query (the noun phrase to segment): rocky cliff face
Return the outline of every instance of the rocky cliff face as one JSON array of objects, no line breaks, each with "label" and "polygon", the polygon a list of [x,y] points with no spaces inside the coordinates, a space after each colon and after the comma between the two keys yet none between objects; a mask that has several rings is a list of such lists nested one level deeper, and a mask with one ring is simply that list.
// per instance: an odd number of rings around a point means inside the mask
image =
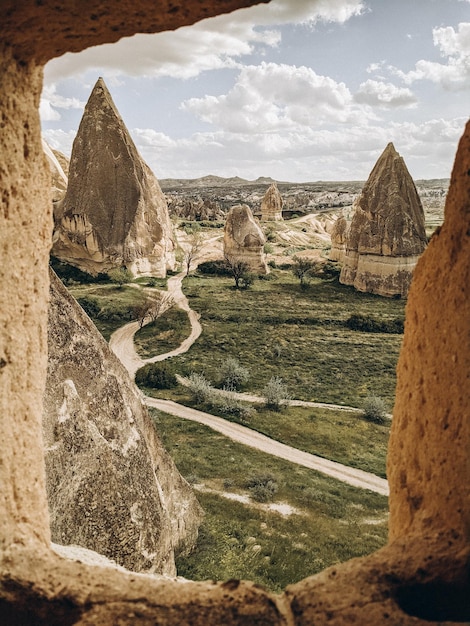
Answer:
[{"label": "rocky cliff face", "polygon": [[262,221],[279,221],[283,219],[282,212],[283,200],[276,184],[277,183],[272,183],[266,192],[261,203],[261,217]]},{"label": "rocky cliff face", "polygon": [[344,284],[354,285],[356,289],[386,296],[407,295],[414,268],[419,257],[426,247],[426,239],[423,207],[415,186],[402,157],[397,153],[392,143],[389,143],[374,167],[363,189],[354,206],[355,210],[346,243],[346,251],[340,281]]},{"label": "rocky cliff face", "polygon": [[342,262],[345,254],[345,248],[348,225],[344,215],[340,215],[333,225],[331,232],[331,248],[329,254],[329,260]]},{"label": "rocky cliff face", "polygon": [[64,199],[54,210],[55,226],[53,254],[59,258],[93,274],[124,265],[136,275],[152,275],[165,276],[167,268],[174,267],[174,244],[171,225],[166,201],[156,178],[140,156],[101,77],[97,82],[87,103],[73,147],[70,165],[68,189]]},{"label": "rocky cliff face", "polygon": [[43,424],[48,496],[53,542],[65,545],[75,544],[98,552],[130,570],[175,574],[174,552],[192,545],[196,539],[201,510],[189,486],[179,473],[157,436],[146,409],[142,404],[139,391],[92,323],[55,275],[51,275],[51,299],[49,313],[48,338],[49,353]]},{"label": "rocky cliff face", "polygon": [[250,209],[247,205],[236,205],[231,208],[227,216],[224,232],[224,257],[239,260],[245,262],[249,267],[251,271],[260,274],[264,274],[268,273],[268,269],[264,252],[263,247],[266,241],[263,233],[260,227],[254,218]]}]

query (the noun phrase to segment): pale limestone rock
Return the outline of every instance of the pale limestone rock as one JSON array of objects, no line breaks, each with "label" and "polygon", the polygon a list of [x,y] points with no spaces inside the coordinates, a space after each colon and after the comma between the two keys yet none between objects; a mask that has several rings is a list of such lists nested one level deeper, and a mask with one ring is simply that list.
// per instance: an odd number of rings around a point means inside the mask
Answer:
[{"label": "pale limestone rock", "polygon": [[266,256],[264,252],[265,237],[259,225],[255,220],[250,208],[246,205],[236,205],[231,208],[227,216],[224,232],[224,257],[239,260],[247,264],[251,272],[259,274],[264,274],[268,273],[268,268],[266,262]]},{"label": "pale limestone rock", "polygon": [[43,138],[42,142],[43,150],[46,156],[51,175],[51,183],[52,199],[54,203],[62,199],[65,195],[68,182],[68,169],[66,156],[61,153],[52,149]]},{"label": "pale limestone rock", "polygon": [[352,285],[358,290],[386,296],[407,296],[414,268],[426,245],[426,238],[423,208],[415,186],[402,157],[397,153],[392,143],[389,143],[374,167],[360,195],[354,204],[355,212],[347,235],[346,250],[340,280],[343,284]]},{"label": "pale limestone rock", "polygon": [[348,225],[347,221],[344,215],[340,215],[336,221],[335,221],[330,233],[331,239],[331,248],[329,254],[329,259],[333,261],[343,262],[345,252],[345,248]]},{"label": "pale limestone rock", "polygon": [[266,192],[261,203],[261,221],[279,221],[283,220],[282,213],[283,199],[277,187],[276,183],[272,183]]},{"label": "pale limestone rock", "polygon": [[102,554],[130,570],[175,575],[174,552],[191,546],[196,539],[201,510],[190,487],[180,475],[158,438],[146,409],[142,404],[140,392],[87,316],[65,289],[55,275],[51,274],[51,297],[48,340],[49,354],[43,423],[48,497],[53,541],[65,545],[78,545]]},{"label": "pale limestone rock", "polygon": [[156,178],[139,154],[118,112],[103,80],[99,78],[87,103],[73,147],[70,165],[69,182],[65,199],[54,208],[55,226],[54,241],[52,253],[60,259],[90,273],[106,272],[113,268],[125,266],[135,275],[150,275],[165,276],[167,268],[174,268],[175,263],[173,234],[166,201]]}]

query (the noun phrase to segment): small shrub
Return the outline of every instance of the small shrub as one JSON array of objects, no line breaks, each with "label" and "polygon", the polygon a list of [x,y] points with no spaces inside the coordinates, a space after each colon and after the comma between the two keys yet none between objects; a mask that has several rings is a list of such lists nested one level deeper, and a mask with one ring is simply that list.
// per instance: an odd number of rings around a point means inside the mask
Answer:
[{"label": "small shrub", "polygon": [[367,420],[379,424],[385,423],[386,419],[386,405],[381,397],[372,395],[367,397],[364,403],[362,417]]},{"label": "small shrub", "polygon": [[273,259],[272,259],[268,261],[267,265],[273,269],[275,269],[277,266],[276,261]]},{"label": "small shrub", "polygon": [[290,398],[286,386],[280,377],[274,376],[268,382],[263,391],[263,395],[265,399],[265,404],[267,408],[277,411],[280,411],[282,407],[288,405]]},{"label": "small shrub", "polygon": [[237,417],[243,421],[247,421],[254,415],[254,408],[250,405],[243,402],[234,397],[219,393],[218,395],[212,403],[214,407],[220,410],[224,415]]},{"label": "small shrub", "polygon": [[258,502],[267,502],[273,499],[274,496],[278,489],[278,485],[276,477],[270,474],[261,474],[259,475],[255,475],[251,477],[246,481],[245,486],[250,492],[251,497]]},{"label": "small shrub", "polygon": [[264,245],[264,253],[268,254],[272,254],[274,250],[274,248],[272,244],[268,242],[267,241]]},{"label": "small shrub", "polygon": [[132,282],[134,277],[131,271],[124,267],[120,268],[117,268],[109,271],[108,274],[109,280],[113,283],[117,284],[120,289],[125,283]]},{"label": "small shrub", "polygon": [[204,377],[204,375],[193,372],[190,375],[188,379],[189,383],[189,388],[193,395],[196,402],[200,403],[204,403],[208,402],[211,397],[213,397],[215,390],[211,385],[209,381]]},{"label": "small shrub", "polygon": [[396,318],[392,320],[383,320],[385,321],[377,320],[370,315],[358,314],[353,314],[346,321],[346,326],[352,330],[365,332],[378,333],[403,334],[404,330],[404,320],[400,318]]},{"label": "small shrub", "polygon": [[239,363],[238,359],[229,356],[225,361],[222,362],[220,370],[221,374],[221,385],[230,390],[235,390],[239,389],[248,382],[250,375],[249,370]]},{"label": "small shrub", "polygon": [[137,385],[158,389],[168,389],[176,387],[178,383],[175,375],[168,364],[164,362],[148,363],[136,372],[135,380]]},{"label": "small shrub", "polygon": [[85,312],[86,312],[88,316],[92,318],[97,317],[100,311],[100,307],[99,303],[97,299],[90,296],[85,295],[85,296],[78,298],[77,301]]}]

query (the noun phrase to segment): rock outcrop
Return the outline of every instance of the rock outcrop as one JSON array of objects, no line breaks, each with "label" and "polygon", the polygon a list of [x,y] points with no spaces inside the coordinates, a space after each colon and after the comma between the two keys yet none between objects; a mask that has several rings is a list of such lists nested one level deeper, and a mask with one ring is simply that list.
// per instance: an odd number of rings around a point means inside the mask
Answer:
[{"label": "rock outcrop", "polygon": [[124,266],[135,275],[148,275],[165,276],[167,268],[173,268],[175,263],[173,234],[166,201],[156,178],[139,154],[103,80],[99,78],[88,100],[72,150],[67,191],[64,200],[54,208],[55,230],[54,234],[53,253],[56,257],[92,274]]},{"label": "rock outcrop", "polygon": [[261,221],[280,221],[283,219],[282,212],[283,201],[281,195],[275,182],[270,185],[263,198],[261,204]]},{"label": "rock outcrop", "polygon": [[344,256],[348,225],[347,221],[344,215],[340,215],[333,225],[331,232],[331,246],[328,257],[332,261],[343,262]]},{"label": "rock outcrop", "polygon": [[407,296],[414,268],[426,245],[426,238],[423,208],[415,186],[402,157],[396,151],[392,143],[389,143],[374,167],[360,195],[354,203],[355,212],[348,232],[344,262],[339,281],[362,291],[387,296]]},{"label": "rock outcrop", "polygon": [[175,575],[174,552],[192,545],[196,539],[201,510],[190,487],[181,476],[159,440],[137,388],[90,320],[55,275],[51,273],[51,296],[48,333],[49,352],[43,423],[47,484],[52,540],[61,545],[77,545],[96,551],[130,570]]},{"label": "rock outcrop", "polygon": [[227,216],[224,232],[224,255],[226,259],[241,261],[247,264],[251,272],[259,274],[264,274],[268,273],[268,269],[264,251],[265,237],[258,223],[256,222],[250,209],[247,205],[236,205],[231,208]]},{"label": "rock outcrop", "polygon": [[62,153],[53,150],[44,139],[42,141],[43,149],[47,159],[51,175],[51,184],[52,198],[53,202],[60,201],[65,195],[68,182],[68,160]]}]

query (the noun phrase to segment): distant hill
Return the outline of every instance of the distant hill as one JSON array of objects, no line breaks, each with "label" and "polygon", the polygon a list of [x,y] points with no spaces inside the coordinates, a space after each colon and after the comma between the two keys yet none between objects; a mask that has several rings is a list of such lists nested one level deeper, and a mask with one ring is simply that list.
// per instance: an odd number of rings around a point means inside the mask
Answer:
[{"label": "distant hill", "polygon": [[193,179],[174,179],[172,178],[159,180],[161,187],[166,189],[205,187],[228,187],[254,185],[269,185],[275,182],[282,184],[290,184],[286,182],[276,181],[270,177],[259,177],[255,180],[251,181],[237,176],[226,178],[214,175],[207,175],[202,177]]}]

